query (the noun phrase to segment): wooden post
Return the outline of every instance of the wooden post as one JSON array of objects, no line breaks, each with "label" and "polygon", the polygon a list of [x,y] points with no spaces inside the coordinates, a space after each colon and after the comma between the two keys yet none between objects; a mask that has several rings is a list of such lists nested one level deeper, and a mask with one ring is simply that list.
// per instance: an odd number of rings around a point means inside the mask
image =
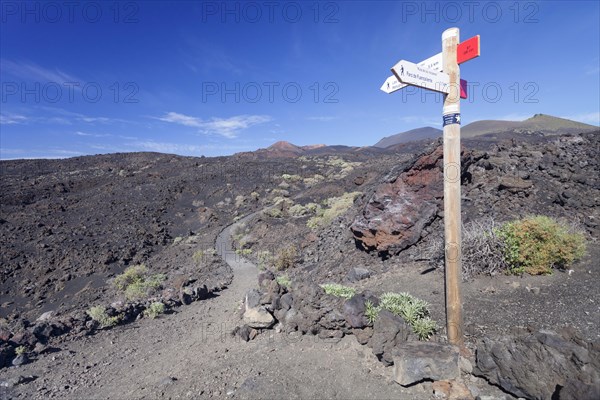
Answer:
[{"label": "wooden post", "polygon": [[445,284],[447,329],[448,343],[460,346],[464,343],[462,311],[461,284],[461,184],[460,105],[460,74],[457,59],[457,48],[459,41],[459,28],[450,28],[442,33],[442,47],[443,71],[449,75],[450,94],[444,95],[443,116],[444,195],[445,262]]}]

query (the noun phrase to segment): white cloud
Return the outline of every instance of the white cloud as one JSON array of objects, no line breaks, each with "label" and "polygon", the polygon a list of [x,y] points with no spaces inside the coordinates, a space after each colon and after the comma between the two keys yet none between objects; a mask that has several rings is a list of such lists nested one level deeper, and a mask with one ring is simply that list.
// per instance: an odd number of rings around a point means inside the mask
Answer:
[{"label": "white cloud", "polygon": [[326,122],[338,119],[338,117],[332,116],[310,116],[306,118],[308,120],[324,122]]},{"label": "white cloud", "polygon": [[130,144],[133,146],[142,149],[146,151],[153,151],[163,153],[195,153],[199,152],[203,150],[203,146],[197,145],[180,144],[163,142],[145,141],[140,141]]},{"label": "white cloud", "polygon": [[27,121],[27,117],[23,116],[24,115],[8,114],[0,114],[0,125],[4,125],[19,124],[25,123]]},{"label": "white cloud", "polygon": [[174,112],[168,112],[165,116],[157,118],[162,121],[178,124],[190,127],[197,128],[201,133],[217,134],[227,138],[234,138],[238,136],[239,132],[252,126],[259,124],[268,122],[272,120],[271,116],[259,115],[240,115],[227,118],[220,118],[214,117],[206,121],[200,118],[189,116]]},{"label": "white cloud", "polygon": [[512,113],[497,118],[498,120],[511,121],[523,121],[532,117],[534,115],[530,114],[524,114]]},{"label": "white cloud", "polygon": [[7,74],[23,79],[35,81],[55,82],[61,84],[71,82],[80,82],[82,81],[73,76],[58,69],[48,69],[31,62],[17,62],[4,59],[0,59],[0,70]]},{"label": "white cloud", "polygon": [[215,145],[203,145],[185,144],[165,142],[158,142],[150,140],[145,141],[135,141],[126,145],[138,151],[151,151],[163,153],[183,154],[188,155],[192,154],[196,155],[209,150],[249,150],[248,146]]},{"label": "white cloud", "polygon": [[188,116],[174,112],[169,112],[163,117],[157,118],[162,121],[180,124],[186,126],[200,128],[202,127],[202,120],[198,118]]},{"label": "white cloud", "polygon": [[405,117],[400,117],[400,120],[404,123],[411,124],[418,123],[425,126],[440,126],[442,123],[441,118],[436,118],[436,119],[428,117],[418,116],[403,116]]},{"label": "white cloud", "polygon": [[596,125],[600,125],[600,112],[593,112],[589,113],[585,113],[567,116],[563,116],[562,118],[564,118],[589,124]]},{"label": "white cloud", "polygon": [[[71,157],[84,155],[84,153],[80,151],[76,151],[56,148],[52,149],[36,150],[38,149],[28,149],[0,148],[0,159],[6,160],[15,159],[58,159]],[[6,157],[6,155],[11,155],[11,157]]]},{"label": "white cloud", "polygon": [[88,133],[89,132],[76,131],[75,134],[79,136],[92,137],[98,138],[105,137],[109,137],[114,135],[106,134]]}]

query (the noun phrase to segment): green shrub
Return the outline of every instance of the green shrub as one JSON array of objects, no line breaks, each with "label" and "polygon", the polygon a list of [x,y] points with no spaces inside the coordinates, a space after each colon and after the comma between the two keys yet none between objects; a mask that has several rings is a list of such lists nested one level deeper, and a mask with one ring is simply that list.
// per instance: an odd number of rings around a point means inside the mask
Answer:
[{"label": "green shrub", "polygon": [[244,203],[246,199],[245,198],[243,195],[237,195],[235,199],[235,208],[237,208],[241,207]]},{"label": "green shrub", "polygon": [[313,186],[321,182],[325,181],[325,177],[319,174],[315,174],[313,177],[309,177],[305,178],[304,179],[303,181],[306,186]]},{"label": "green shrub", "polygon": [[124,291],[125,295],[128,300],[137,300],[145,297],[153,290],[158,289],[166,278],[164,274],[156,274],[150,275],[147,270],[144,264],[130,266],[121,274],[115,277],[113,284],[119,290]]},{"label": "green shrub", "polygon": [[192,259],[198,264],[199,264],[203,261],[204,257],[211,257],[217,254],[217,253],[216,249],[212,248],[208,248],[210,249],[202,250],[198,250],[193,254]]},{"label": "green shrub", "polygon": [[124,290],[131,284],[138,281],[142,280],[147,274],[147,270],[144,264],[129,266],[123,273],[115,277],[113,283],[116,288],[120,290]]},{"label": "green shrub", "polygon": [[252,249],[246,248],[244,249],[237,249],[235,250],[236,254],[246,256],[252,254]]},{"label": "green shrub", "polygon": [[292,206],[288,209],[289,216],[290,215],[294,217],[300,217],[308,214],[309,213],[305,206],[304,206],[300,204],[296,204]]},{"label": "green shrub", "polygon": [[15,352],[17,356],[25,354],[27,352],[27,348],[24,346],[22,345],[15,348]]},{"label": "green shrub", "polygon": [[387,310],[391,313],[402,317],[411,327],[420,340],[427,340],[437,331],[437,323],[429,318],[428,303],[407,293],[392,293],[388,292],[383,294],[380,298],[380,304],[376,308],[369,300],[365,304],[365,315],[371,325],[376,320],[381,310]]},{"label": "green shrub", "polygon": [[388,293],[383,294],[381,297],[380,307],[400,316],[407,322],[411,324],[418,319],[423,318],[429,315],[428,304],[424,301],[416,298],[407,293]]},{"label": "green shrub", "polygon": [[419,338],[419,340],[427,340],[436,332],[437,328],[437,323],[433,320],[428,317],[424,317],[426,318],[421,318],[414,321],[411,325],[412,329]]},{"label": "green shrub", "polygon": [[87,313],[92,319],[100,323],[101,327],[109,327],[117,325],[120,319],[118,316],[109,317],[104,306],[95,306],[90,308]]},{"label": "green shrub", "polygon": [[509,267],[509,272],[515,274],[529,273],[533,275],[550,274],[553,268],[566,268],[585,254],[586,246],[584,234],[576,232],[570,232],[568,228],[560,224],[555,220],[546,216],[532,216],[507,223],[497,229],[497,234],[503,241],[505,245],[504,257]]},{"label": "green shrub", "polygon": [[296,262],[297,255],[297,251],[295,245],[291,245],[279,250],[273,261],[276,270],[283,270],[288,269],[294,266]]},{"label": "green shrub", "polygon": [[319,207],[315,208],[316,215],[307,221],[307,226],[312,229],[317,229],[328,225],[336,218],[348,210],[353,205],[354,199],[362,193],[358,192],[350,192],[342,195],[342,196],[330,198],[325,201],[326,205],[326,209],[322,209]]},{"label": "green shrub", "polygon": [[256,254],[256,257],[258,261],[258,269],[263,270],[272,262],[272,257],[270,251],[266,250],[262,251],[258,251]]},{"label": "green shrub", "polygon": [[280,286],[288,288],[291,287],[291,282],[290,278],[286,275],[276,276],[276,281]]},{"label": "green shrub", "polygon": [[157,301],[150,304],[146,310],[144,311],[144,315],[152,319],[154,319],[165,312],[165,305],[161,302]]},{"label": "green shrub", "polygon": [[320,285],[324,290],[326,294],[332,295],[337,297],[341,297],[346,299],[350,299],[352,297],[356,294],[356,289],[339,284],[330,283]]},{"label": "green shrub", "polygon": [[195,263],[200,264],[205,254],[203,250],[199,250],[193,253],[192,259],[193,259]]},{"label": "green shrub", "polygon": [[297,175],[283,174],[282,177],[285,181],[294,182],[296,182],[302,180],[302,177],[299,175]]},{"label": "green shrub", "polygon": [[276,205],[276,206],[266,209],[264,212],[265,215],[272,218],[282,218],[284,215],[283,211]]},{"label": "green shrub", "polygon": [[366,301],[365,306],[365,312],[364,314],[367,319],[371,325],[374,323],[379,313],[380,309],[377,307],[375,307],[371,301]]}]

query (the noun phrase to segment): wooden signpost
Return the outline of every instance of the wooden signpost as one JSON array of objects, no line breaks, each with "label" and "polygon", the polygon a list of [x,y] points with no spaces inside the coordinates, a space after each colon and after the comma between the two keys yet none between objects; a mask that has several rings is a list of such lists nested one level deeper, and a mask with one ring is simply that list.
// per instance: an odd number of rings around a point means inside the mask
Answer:
[{"label": "wooden signpost", "polygon": [[402,60],[392,67],[393,76],[388,78],[380,90],[391,93],[410,85],[444,93],[443,120],[444,225],[445,241],[445,268],[446,324],[448,340],[451,344],[462,346],[464,342],[461,290],[461,187],[460,128],[461,119],[460,112],[460,98],[466,98],[466,83],[460,79],[459,64],[480,56],[480,39],[479,35],[459,44],[459,28],[450,28],[442,33],[441,63],[437,54],[418,64]]},{"label": "wooden signpost", "polygon": [[449,78],[448,74],[418,66],[419,65],[401,59],[392,69],[392,71],[398,80],[402,83],[440,92],[445,93],[449,93]]},{"label": "wooden signpost", "polygon": [[[480,36],[477,35],[459,44],[457,50],[457,63],[461,64],[479,56],[480,54]],[[417,64],[420,67],[441,72],[443,69],[442,52],[435,55],[424,60]],[[380,90],[390,94],[409,85],[407,84],[403,84],[397,79],[395,75],[390,75],[386,80],[381,87]],[[467,98],[467,80],[460,79],[461,96],[462,100]]]}]

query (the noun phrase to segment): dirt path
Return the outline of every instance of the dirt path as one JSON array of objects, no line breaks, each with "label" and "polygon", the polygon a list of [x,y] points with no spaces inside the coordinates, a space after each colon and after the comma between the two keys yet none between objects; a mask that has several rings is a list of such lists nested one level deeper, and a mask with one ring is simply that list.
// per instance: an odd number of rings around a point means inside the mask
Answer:
[{"label": "dirt path", "polygon": [[234,279],[232,285],[217,297],[180,308],[174,315],[165,316],[155,320],[141,320],[132,324],[99,333],[91,337],[62,344],[60,351],[43,355],[33,364],[0,370],[0,380],[21,376],[33,375],[38,377],[32,382],[11,388],[0,387],[0,398],[14,399],[129,399],[178,398],[327,398],[428,399],[430,391],[426,384],[407,389],[391,381],[391,369],[383,367],[367,349],[359,345],[353,337],[347,337],[335,344],[309,336],[288,335],[269,331],[246,343],[228,334],[240,321],[238,309],[244,292],[256,284],[257,267],[232,252],[230,235],[234,225],[225,229],[219,236],[216,243],[217,250],[234,269]]}]

